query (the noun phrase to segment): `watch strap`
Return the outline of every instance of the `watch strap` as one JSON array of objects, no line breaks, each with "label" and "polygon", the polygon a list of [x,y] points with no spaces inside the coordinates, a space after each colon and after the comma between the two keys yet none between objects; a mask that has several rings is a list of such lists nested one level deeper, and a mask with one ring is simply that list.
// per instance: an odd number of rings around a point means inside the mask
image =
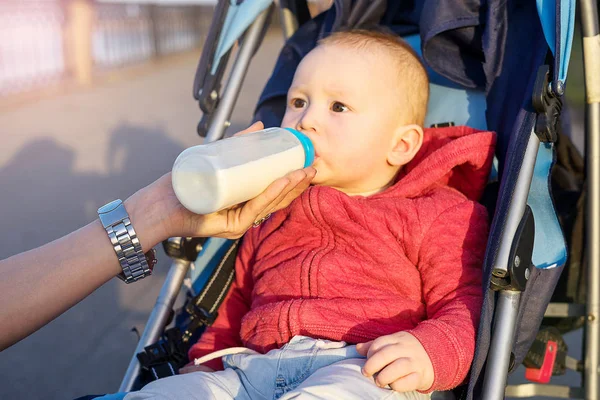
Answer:
[{"label": "watch strap", "polygon": [[136,233],[132,225],[126,210],[121,200],[117,200],[100,208],[98,211],[100,219],[107,233],[123,271],[118,277],[126,283],[134,282],[147,276],[151,275],[154,264],[156,260],[152,251],[146,256],[143,251]]},{"label": "watch strap", "polygon": [[123,271],[118,277],[127,283],[134,282],[152,274],[152,271],[144,254],[141,245],[128,217],[123,220],[123,221],[115,225],[110,226],[106,228],[107,233],[117,256]]}]

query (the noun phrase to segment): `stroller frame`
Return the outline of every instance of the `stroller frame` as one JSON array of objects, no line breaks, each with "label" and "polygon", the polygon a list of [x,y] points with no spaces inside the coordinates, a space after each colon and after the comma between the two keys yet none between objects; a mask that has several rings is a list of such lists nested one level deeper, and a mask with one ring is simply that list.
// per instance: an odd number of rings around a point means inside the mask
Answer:
[{"label": "stroller frame", "polygon": [[[557,303],[546,312],[545,316],[560,317],[586,315],[584,364],[582,374],[583,388],[552,385],[526,384],[506,387],[522,290],[499,290],[489,353],[484,377],[483,398],[487,400],[499,400],[508,395],[512,397],[529,397],[540,395],[562,398],[572,398],[600,400],[599,372],[600,364],[600,99],[590,94],[600,93],[600,87],[592,87],[590,80],[594,63],[598,63],[584,46],[583,50],[586,96],[585,120],[586,176],[588,195],[586,202],[586,237],[588,293],[586,306],[577,308],[565,303]],[[140,365],[135,355],[159,339],[188,270],[201,248],[195,244],[191,252],[184,249],[186,241],[181,238],[171,238],[168,245],[177,248],[182,256],[175,259],[170,269],[119,389],[121,393],[131,390],[140,372]],[[219,106],[210,120],[206,141],[211,142],[222,138],[226,129],[251,59],[260,43],[272,9],[273,4],[259,15],[246,31],[232,66],[230,75],[222,94],[216,92],[208,94],[214,100],[219,99]],[[502,236],[498,260],[503,260],[494,266],[493,276],[510,277],[509,258],[513,241],[522,219],[527,210],[527,197],[540,142],[536,134],[532,132],[525,152],[524,163],[517,180],[517,189],[507,217],[506,228]],[[600,35],[597,3],[593,0],[578,0],[583,40]],[[297,28],[298,24],[292,12],[280,3],[280,16],[285,38],[289,38]]]},{"label": "stroller frame", "polygon": [[[586,206],[586,210],[588,215],[586,231],[586,245],[588,252],[589,287],[587,300],[586,347],[590,353],[586,353],[585,374],[585,389],[586,398],[597,399],[600,391],[598,380],[600,361],[599,347],[600,343],[600,223],[600,100],[590,97],[590,91],[595,89],[591,88],[587,74],[592,73],[592,56],[584,51],[584,65],[586,76],[585,84],[587,100],[586,105],[586,145],[587,175],[589,195]],[[582,1],[580,3],[582,30],[583,39],[596,37],[600,34],[597,5],[592,0]]]},{"label": "stroller frame", "polygon": [[[176,299],[182,287],[184,279],[192,263],[202,247],[193,250],[191,255],[184,257],[189,252],[183,251],[183,247],[186,242],[181,238],[169,238],[171,248],[179,248],[183,257],[175,259],[169,271],[147,323],[136,348],[120,386],[119,392],[126,392],[132,389],[141,369],[136,354],[144,351],[145,347],[157,342],[163,332]],[[206,142],[216,141],[223,137],[225,131],[230,125],[229,120],[241,89],[242,84],[252,57],[262,38],[261,34],[268,22],[269,9],[263,12],[248,29],[245,37],[239,49],[237,57],[233,64],[230,76],[207,134]]]}]

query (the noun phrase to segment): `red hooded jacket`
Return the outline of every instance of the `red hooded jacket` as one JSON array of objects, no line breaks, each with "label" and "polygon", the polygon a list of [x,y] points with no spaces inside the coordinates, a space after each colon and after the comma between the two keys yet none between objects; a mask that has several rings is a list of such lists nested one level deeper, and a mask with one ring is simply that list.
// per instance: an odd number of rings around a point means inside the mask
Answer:
[{"label": "red hooded jacket", "polygon": [[[476,202],[482,194],[492,162],[495,136],[492,132],[480,132],[467,127],[425,129],[424,142],[418,154],[400,173],[396,184],[382,192],[368,197],[357,196],[351,197],[330,187],[318,186],[309,188],[287,208],[276,213],[258,228],[250,230],[245,236],[238,255],[235,280],[215,322],[191,349],[189,355],[193,359],[224,348],[242,345],[261,352],[281,347],[296,335],[354,343],[365,342],[400,331],[408,331],[420,341],[432,361],[436,378],[430,390],[445,390],[458,386],[465,379],[472,361],[483,293],[481,270],[488,232],[488,218],[485,208]],[[206,364],[216,369],[223,368],[219,359]]]}]

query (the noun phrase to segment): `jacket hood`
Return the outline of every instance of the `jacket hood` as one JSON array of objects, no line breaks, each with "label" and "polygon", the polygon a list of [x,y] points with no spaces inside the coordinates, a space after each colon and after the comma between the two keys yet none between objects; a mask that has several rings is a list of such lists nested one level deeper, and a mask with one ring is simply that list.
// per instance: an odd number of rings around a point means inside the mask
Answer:
[{"label": "jacket hood", "polygon": [[412,161],[403,167],[394,186],[384,193],[393,192],[394,195],[400,195],[410,197],[419,195],[434,185],[444,185],[449,186],[461,192],[469,199],[475,201],[479,200],[487,183],[493,159],[496,140],[495,133],[488,131],[481,131],[465,126],[457,126],[442,128],[430,128],[424,129],[424,140],[421,148]]}]

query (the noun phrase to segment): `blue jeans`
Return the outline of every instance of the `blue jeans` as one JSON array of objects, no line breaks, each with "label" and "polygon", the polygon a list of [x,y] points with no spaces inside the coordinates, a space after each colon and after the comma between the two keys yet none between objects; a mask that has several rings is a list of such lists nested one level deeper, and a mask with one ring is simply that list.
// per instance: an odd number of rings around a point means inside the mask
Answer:
[{"label": "blue jeans", "polygon": [[125,400],[170,399],[234,399],[238,400],[309,399],[355,399],[359,400],[374,399],[429,399],[430,395],[421,394],[417,392],[401,393],[378,387],[371,378],[362,376],[361,369],[365,362],[365,358],[358,354],[355,346],[349,346],[342,342],[334,342],[297,336],[281,349],[273,350],[265,354],[236,354],[223,356],[224,370],[212,373],[197,372],[165,378],[151,383],[138,392],[133,392],[125,396]]}]

